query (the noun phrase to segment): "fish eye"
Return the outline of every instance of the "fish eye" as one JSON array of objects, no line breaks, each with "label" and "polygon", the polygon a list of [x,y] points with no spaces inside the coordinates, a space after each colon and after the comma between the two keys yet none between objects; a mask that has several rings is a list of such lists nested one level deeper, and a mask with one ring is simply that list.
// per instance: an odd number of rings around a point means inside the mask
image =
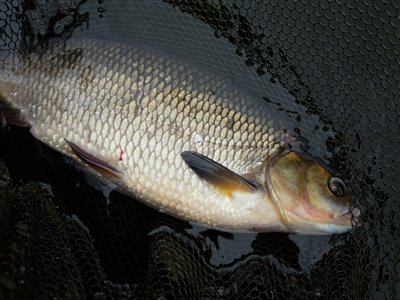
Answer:
[{"label": "fish eye", "polygon": [[341,178],[337,177],[331,177],[328,184],[330,190],[335,196],[340,197],[344,196],[346,191],[346,187],[345,184]]}]

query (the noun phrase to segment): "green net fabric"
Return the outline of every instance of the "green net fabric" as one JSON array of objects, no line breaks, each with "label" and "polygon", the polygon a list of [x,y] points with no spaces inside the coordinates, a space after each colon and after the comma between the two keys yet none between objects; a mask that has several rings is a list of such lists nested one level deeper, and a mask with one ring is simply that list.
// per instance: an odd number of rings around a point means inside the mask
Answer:
[{"label": "green net fabric", "polygon": [[142,43],[173,54],[226,78],[283,113],[294,122],[296,133],[303,139],[302,150],[320,158],[344,175],[352,192],[352,206],[360,209],[359,221],[348,234],[328,236],[309,236],[273,233],[252,234],[223,232],[178,220],[158,212],[129,197],[108,190],[70,160],[34,139],[26,129],[9,126],[0,126],[0,299],[398,299],[400,295],[400,183],[398,173],[400,166],[400,6],[399,1],[345,0],[320,1],[308,0],[295,1],[197,0],[134,0],[65,1],[59,0],[0,0],[0,66],[3,72],[17,61],[20,54],[48,44],[56,47],[71,36],[92,37]]}]

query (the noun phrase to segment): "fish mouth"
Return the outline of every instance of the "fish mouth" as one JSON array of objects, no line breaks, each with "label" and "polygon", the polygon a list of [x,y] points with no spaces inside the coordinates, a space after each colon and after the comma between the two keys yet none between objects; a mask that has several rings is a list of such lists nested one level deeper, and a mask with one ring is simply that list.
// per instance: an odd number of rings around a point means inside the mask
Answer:
[{"label": "fish mouth", "polygon": [[334,220],[336,224],[339,224],[345,226],[352,227],[352,224],[353,220],[356,224],[358,220],[359,219],[355,216],[354,216],[353,212],[349,207],[342,212],[338,214],[333,217],[333,222]]}]

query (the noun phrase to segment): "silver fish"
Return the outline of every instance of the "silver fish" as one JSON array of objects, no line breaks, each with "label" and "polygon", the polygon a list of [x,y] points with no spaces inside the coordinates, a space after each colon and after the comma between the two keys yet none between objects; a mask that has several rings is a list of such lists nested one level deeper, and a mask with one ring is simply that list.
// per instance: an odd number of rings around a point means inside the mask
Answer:
[{"label": "silver fish", "polygon": [[149,205],[183,219],[226,229],[239,230],[293,232],[312,234],[342,233],[350,230],[352,215],[349,209],[349,196],[343,181],[318,162],[302,154],[284,149],[283,145],[288,138],[283,121],[272,114],[266,103],[252,98],[246,91],[238,89],[231,83],[161,52],[114,42],[70,38],[64,50],[55,54],[51,51],[27,56],[17,66],[0,72],[0,115],[7,122],[30,127],[34,136],[55,149],[80,161],[105,179],[112,182]]}]

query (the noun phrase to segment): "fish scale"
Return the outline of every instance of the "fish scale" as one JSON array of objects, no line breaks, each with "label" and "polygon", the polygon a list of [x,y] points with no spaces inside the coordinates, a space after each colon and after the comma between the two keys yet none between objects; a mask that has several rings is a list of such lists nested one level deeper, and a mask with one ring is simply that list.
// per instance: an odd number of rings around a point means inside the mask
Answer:
[{"label": "fish scale", "polygon": [[0,76],[1,92],[12,106],[21,109],[23,117],[30,123],[34,136],[66,155],[79,159],[66,140],[105,162],[120,172],[117,184],[137,198],[158,209],[187,220],[230,229],[251,229],[287,231],[272,200],[262,190],[246,196],[249,200],[243,200],[241,194],[235,198],[229,198],[193,172],[181,157],[183,151],[192,151],[200,153],[239,174],[244,174],[264,163],[282,150],[281,142],[286,140],[285,125],[262,100],[254,99],[247,91],[240,90],[231,83],[201,69],[196,68],[173,57],[141,46],[137,47],[108,41],[69,39],[64,50],[59,53],[52,51],[31,55],[12,72]]}]

